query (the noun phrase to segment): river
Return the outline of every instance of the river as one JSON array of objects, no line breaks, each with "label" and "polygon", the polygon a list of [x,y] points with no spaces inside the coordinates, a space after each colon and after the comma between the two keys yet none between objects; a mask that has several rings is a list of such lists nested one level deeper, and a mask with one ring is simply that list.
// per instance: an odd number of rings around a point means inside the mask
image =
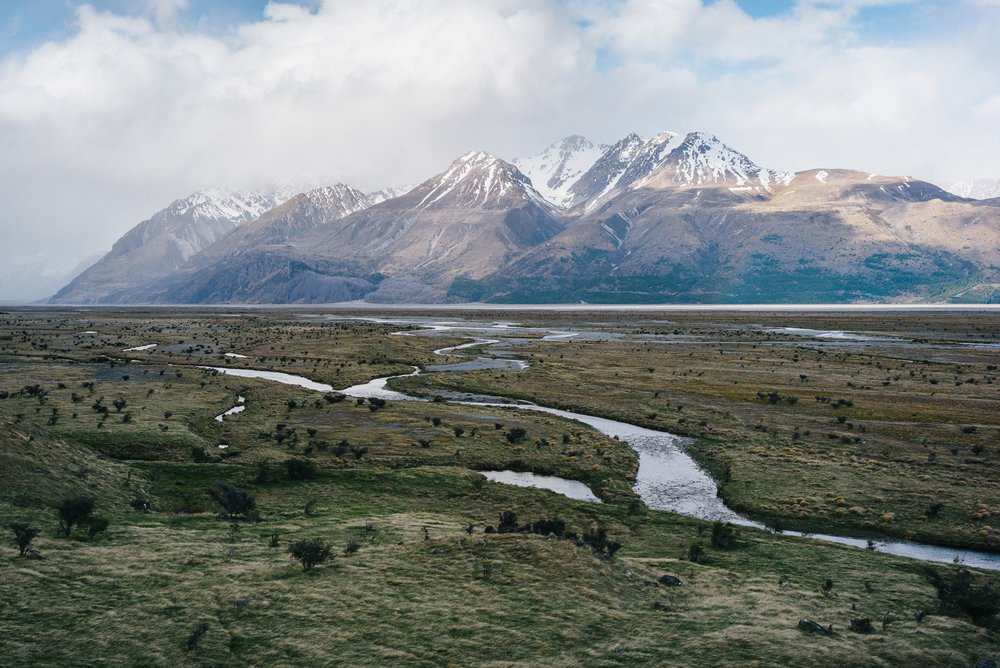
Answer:
[{"label": "river", "polygon": [[[765,525],[749,519],[728,508],[719,497],[715,480],[685,452],[682,437],[613,420],[522,402],[513,403],[502,398],[485,396],[451,401],[465,405],[511,408],[546,413],[581,422],[608,436],[625,442],[637,452],[640,461],[633,489],[650,509],[670,511],[708,521],[724,521],[765,530]],[[968,566],[1000,571],[1000,554],[924,544],[910,541],[872,541],[855,537],[785,531],[786,535],[802,536],[927,561],[943,563],[960,563]],[[405,401],[427,401],[387,388],[389,379],[421,374],[417,366],[408,374],[379,378],[336,391],[352,397]],[[220,367],[205,367],[230,375],[261,378],[323,392],[335,391],[332,386],[285,373]],[[418,324],[436,334],[462,330],[464,334],[480,333],[491,326],[471,326],[467,323],[415,322],[399,319],[391,321],[398,324]],[[474,361],[429,366],[427,372],[456,371],[490,367],[476,365],[481,359],[487,365],[491,357],[479,357]],[[438,355],[449,355],[460,349],[492,345],[497,341],[470,336],[471,343],[435,350]],[[505,368],[516,369],[528,368],[528,361],[502,358],[502,362],[519,363]],[[566,335],[564,329],[551,334]]]}]

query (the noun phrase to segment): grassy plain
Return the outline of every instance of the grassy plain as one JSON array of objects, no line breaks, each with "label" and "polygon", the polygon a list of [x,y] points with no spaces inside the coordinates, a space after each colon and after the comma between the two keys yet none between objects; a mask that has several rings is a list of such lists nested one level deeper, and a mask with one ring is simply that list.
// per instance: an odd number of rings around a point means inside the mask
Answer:
[{"label": "grassy plain", "polygon": [[[198,366],[231,366],[288,371],[339,387],[441,361],[431,350],[465,340],[392,335],[400,326],[298,317],[290,312],[251,312],[238,318],[203,312],[58,312],[22,310],[0,315],[0,519],[41,527],[33,546],[44,559],[20,558],[11,539],[0,543],[0,654],[9,665],[801,665],[969,665],[998,655],[996,616],[976,618],[941,602],[924,563],[743,528],[732,550],[711,545],[711,524],[642,507],[628,485],[637,461],[631,449],[573,422],[508,409],[391,401],[383,407],[273,383],[213,373]],[[998,508],[994,362],[976,348],[952,345],[982,334],[998,339],[995,320],[904,322],[934,341],[919,349],[836,352],[813,341],[749,328],[754,316],[670,314],[670,322],[610,314],[545,317],[548,328],[582,326],[631,339],[577,343],[518,336],[515,351],[533,363],[526,371],[476,371],[394,381],[431,394],[447,388],[520,397],[691,435],[700,457],[722,476],[728,503],[784,522],[886,533],[926,530],[920,537],[990,547],[970,511]],[[601,527],[624,546],[610,562],[567,540],[532,535],[483,533],[508,509],[524,523],[558,518],[578,534]],[[606,503],[580,503],[553,493],[487,482],[473,470],[508,467],[585,480]],[[78,493],[91,495],[112,526],[94,537],[57,538],[54,502]],[[226,523],[204,491],[221,480],[254,493],[262,521]],[[332,543],[334,561],[305,572],[286,552],[289,541],[317,537]],[[281,465],[291,457],[312,460],[318,471],[312,480],[289,480]],[[834,627],[833,636],[810,635],[795,627],[802,617]],[[867,331],[857,320],[796,325]],[[977,592],[1000,586],[996,574],[973,574]],[[852,633],[850,619],[871,617],[873,633]],[[246,411],[216,422],[214,416],[235,405],[243,395]],[[662,334],[676,343],[638,343],[633,335]],[[913,514],[939,499],[937,516],[921,520]],[[138,496],[153,504],[148,514],[129,507]],[[681,588],[657,584],[665,573],[681,578]],[[929,567],[949,581],[958,567]],[[187,641],[203,623],[207,630],[191,647]],[[692,545],[703,547],[704,557],[691,562]]]}]

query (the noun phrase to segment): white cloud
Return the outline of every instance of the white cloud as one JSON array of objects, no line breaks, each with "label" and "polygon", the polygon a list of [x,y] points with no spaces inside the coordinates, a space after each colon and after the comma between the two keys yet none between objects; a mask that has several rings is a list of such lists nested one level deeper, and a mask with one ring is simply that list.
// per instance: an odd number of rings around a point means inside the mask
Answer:
[{"label": "white cloud", "polygon": [[[313,13],[294,4],[270,2],[260,20],[209,34],[183,21],[195,12],[186,0],[149,0],[145,15],[123,16],[80,6],[74,35],[0,62],[0,193],[7,208],[0,222],[0,261],[45,250],[80,256],[109,245],[124,231],[176,197],[219,183],[243,185],[307,174],[342,180],[370,189],[420,180],[445,167],[452,158],[469,149],[490,150],[507,157],[529,153],[566,134],[578,132],[611,142],[631,131],[706,129],[762,164],[778,167],[847,166],[946,180],[967,176],[988,176],[1000,147],[996,121],[1000,88],[992,69],[997,60],[995,12],[976,8],[978,24],[960,41],[947,34],[936,42],[888,45],[866,43],[855,25],[864,0],[799,2],[788,14],[753,20],[731,0],[703,4],[697,0],[548,1],[494,0],[325,1]],[[597,52],[610,53],[621,65],[603,73],[595,70]]]},{"label": "white cloud", "polygon": [[178,14],[185,10],[189,7],[189,0],[146,0],[146,6],[148,11],[155,17],[156,21],[159,25],[168,25],[173,23],[177,18]]}]

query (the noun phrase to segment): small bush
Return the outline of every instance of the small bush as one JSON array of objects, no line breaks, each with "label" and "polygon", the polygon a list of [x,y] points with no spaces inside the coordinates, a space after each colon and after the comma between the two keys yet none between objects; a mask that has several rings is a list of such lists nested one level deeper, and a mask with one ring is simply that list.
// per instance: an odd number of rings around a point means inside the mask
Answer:
[{"label": "small bush", "polygon": [[69,536],[74,525],[84,523],[93,511],[95,500],[90,497],[78,496],[64,498],[56,507],[60,520],[60,528],[65,536]]},{"label": "small bush", "polygon": [[289,480],[310,480],[316,478],[317,474],[317,468],[315,463],[311,460],[299,458],[290,458],[285,463],[288,474]]},{"label": "small bush", "polygon": [[207,631],[209,627],[209,623],[200,623],[187,638],[187,649],[190,651],[196,648],[202,637]]},{"label": "small bush", "polygon": [[737,534],[733,526],[729,523],[715,522],[712,528],[711,543],[713,547],[724,549],[732,549],[736,547],[737,543]]},{"label": "small bush", "polygon": [[26,523],[11,523],[7,526],[14,534],[14,540],[19,550],[19,556],[23,557],[28,549],[32,541],[42,530],[32,527]]},{"label": "small bush", "polygon": [[257,472],[253,482],[260,484],[265,484],[274,483],[279,481],[279,474],[276,472],[271,470],[266,461],[259,461],[257,467]]},{"label": "small bush", "polygon": [[88,537],[92,538],[97,534],[106,531],[109,526],[109,520],[103,516],[93,515],[89,515],[82,524],[86,529]]},{"label": "small bush", "polygon": [[256,499],[247,491],[238,489],[233,486],[223,482],[218,482],[215,488],[209,488],[206,492],[210,497],[222,506],[224,516],[228,519],[236,519],[242,517],[248,520],[255,520]]},{"label": "small bush", "polygon": [[610,561],[614,555],[622,546],[620,542],[610,541],[607,538],[606,530],[601,527],[596,530],[585,532],[582,537],[583,542],[589,545],[594,552]]},{"label": "small bush", "polygon": [[705,552],[704,548],[700,542],[695,542],[689,545],[687,553],[687,560],[693,563],[702,563],[705,556]]},{"label": "small bush", "polygon": [[508,510],[509,511],[503,511],[500,515],[500,521],[497,527],[497,533],[514,533],[519,530],[516,513]]},{"label": "small bush", "polygon": [[196,463],[209,463],[213,461],[212,457],[203,446],[191,446],[191,458]]},{"label": "small bush", "polygon": [[353,554],[359,550],[360,545],[357,541],[353,540],[349,540],[343,552],[344,552],[345,556]]},{"label": "small bush", "polygon": [[947,572],[943,573],[932,567],[926,567],[925,572],[928,579],[937,589],[941,612],[947,615],[960,617],[968,615],[975,624],[983,624],[1000,612],[1000,591],[988,576],[979,576],[964,568],[953,574]]},{"label": "small bush", "polygon": [[505,435],[506,440],[511,443],[516,443],[521,440],[526,436],[526,430],[520,427],[516,427],[508,430]]},{"label": "small bush", "polygon": [[304,571],[308,571],[314,566],[326,562],[331,556],[331,545],[318,538],[312,539],[304,539],[291,543],[288,548],[289,553],[302,564]]},{"label": "small bush", "polygon": [[148,513],[152,511],[152,507],[150,501],[143,497],[137,497],[129,504],[134,510],[145,513]]}]

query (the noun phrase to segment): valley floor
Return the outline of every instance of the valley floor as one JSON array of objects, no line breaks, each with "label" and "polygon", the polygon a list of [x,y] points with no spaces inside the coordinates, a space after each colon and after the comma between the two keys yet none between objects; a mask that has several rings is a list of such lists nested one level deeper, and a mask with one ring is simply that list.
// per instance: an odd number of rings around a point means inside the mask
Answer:
[{"label": "valley floor", "polygon": [[[726,504],[770,524],[799,529],[1000,550],[998,468],[1000,321],[990,312],[574,312],[570,313],[247,311],[233,310],[12,310],[0,315],[0,519],[41,529],[23,558],[8,533],[0,547],[0,656],[13,665],[801,665],[966,665],[998,656],[1000,574],[922,562],[743,527],[736,529],[645,507],[631,487],[638,457],[627,445],[573,421],[501,407],[466,406],[448,401],[374,401],[214,372],[207,367],[271,369],[340,388],[419,367],[484,359],[486,363],[393,380],[392,388],[432,398],[456,392],[519,398],[688,436],[688,450],[716,475]],[[475,471],[508,468],[587,482],[603,503],[575,501],[551,492],[490,482]],[[85,494],[110,524],[106,531],[59,536],[55,504]],[[257,521],[218,519],[219,505],[205,492],[224,482],[255,497]],[[315,537],[330,544],[334,558],[307,571],[288,552],[290,543]],[[830,636],[800,630],[803,617],[833,628]],[[850,620],[871,619],[871,632],[852,632]],[[474,337],[498,342],[449,352]],[[503,531],[545,522],[540,534]],[[499,358],[526,360],[525,368],[488,362]],[[681,579],[681,587],[660,583],[665,574]],[[215,419],[238,404],[246,410]]]}]

